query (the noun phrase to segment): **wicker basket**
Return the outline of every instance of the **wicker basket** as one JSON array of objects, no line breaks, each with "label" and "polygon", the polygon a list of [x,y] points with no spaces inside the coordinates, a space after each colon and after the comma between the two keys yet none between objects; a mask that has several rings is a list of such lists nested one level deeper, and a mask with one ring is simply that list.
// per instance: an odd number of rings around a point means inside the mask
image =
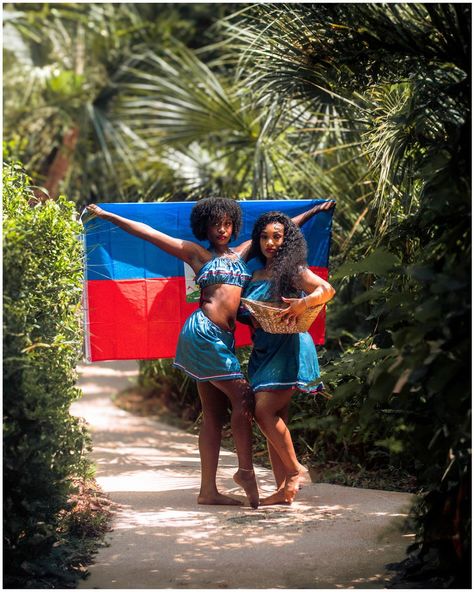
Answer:
[{"label": "wicker basket", "polygon": [[243,298],[241,300],[244,305],[258,322],[264,331],[275,334],[286,333],[295,333],[306,332],[310,327],[324,306],[323,304],[308,308],[298,318],[296,322],[288,324],[286,320],[280,318],[275,314],[288,307],[288,304],[281,302],[264,302]]}]

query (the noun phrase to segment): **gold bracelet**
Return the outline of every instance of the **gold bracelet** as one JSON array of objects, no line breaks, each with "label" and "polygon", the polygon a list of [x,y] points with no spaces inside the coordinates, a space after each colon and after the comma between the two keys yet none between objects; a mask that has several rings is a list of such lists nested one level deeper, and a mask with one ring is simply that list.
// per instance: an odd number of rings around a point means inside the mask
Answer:
[{"label": "gold bracelet", "polygon": [[304,298],[303,296],[303,300],[305,304],[307,310],[308,307],[308,304],[306,299],[306,295]]}]

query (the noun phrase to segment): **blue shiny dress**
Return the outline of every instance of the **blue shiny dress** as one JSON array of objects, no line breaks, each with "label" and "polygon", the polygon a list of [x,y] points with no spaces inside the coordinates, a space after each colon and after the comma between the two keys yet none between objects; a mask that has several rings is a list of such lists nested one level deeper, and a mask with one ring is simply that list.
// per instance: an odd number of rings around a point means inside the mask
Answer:
[{"label": "blue shiny dress", "polygon": [[[249,381],[254,392],[279,390],[296,389],[308,393],[313,393],[322,390],[322,386],[316,349],[312,338],[309,333],[281,334],[271,334],[258,327],[253,334],[253,347],[249,361],[248,369]],[[269,280],[252,280],[246,287],[243,294],[245,298],[264,302],[271,300],[270,292],[271,284]]]},{"label": "blue shiny dress", "polygon": [[[182,370],[197,381],[228,380],[243,378],[240,364],[235,354],[235,342],[233,332],[225,330],[213,323],[200,308],[189,316],[180,333],[175,359],[174,366]],[[198,273],[195,280],[201,290],[210,285],[217,284],[228,284],[244,288],[252,276],[244,261],[239,257],[232,259],[228,257],[216,257],[205,263]]]}]

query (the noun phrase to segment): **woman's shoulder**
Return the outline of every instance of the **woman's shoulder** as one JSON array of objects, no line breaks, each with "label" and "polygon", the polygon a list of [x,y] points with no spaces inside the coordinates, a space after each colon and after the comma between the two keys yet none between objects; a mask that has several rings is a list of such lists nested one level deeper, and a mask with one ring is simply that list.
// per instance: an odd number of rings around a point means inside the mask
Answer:
[{"label": "woman's shoulder", "polygon": [[301,275],[305,275],[309,272],[311,272],[307,263],[303,264],[299,264],[297,267],[297,274]]}]

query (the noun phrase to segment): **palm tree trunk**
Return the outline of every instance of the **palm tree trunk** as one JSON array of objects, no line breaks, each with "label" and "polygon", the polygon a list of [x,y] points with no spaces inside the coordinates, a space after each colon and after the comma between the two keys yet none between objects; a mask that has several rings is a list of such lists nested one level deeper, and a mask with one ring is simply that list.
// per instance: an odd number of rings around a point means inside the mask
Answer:
[{"label": "palm tree trunk", "polygon": [[66,176],[70,166],[72,157],[76,147],[79,135],[79,128],[76,126],[67,131],[64,135],[61,147],[59,148],[47,173],[46,180],[43,186],[48,192],[50,198],[55,199],[59,194],[59,186],[61,182]]}]

